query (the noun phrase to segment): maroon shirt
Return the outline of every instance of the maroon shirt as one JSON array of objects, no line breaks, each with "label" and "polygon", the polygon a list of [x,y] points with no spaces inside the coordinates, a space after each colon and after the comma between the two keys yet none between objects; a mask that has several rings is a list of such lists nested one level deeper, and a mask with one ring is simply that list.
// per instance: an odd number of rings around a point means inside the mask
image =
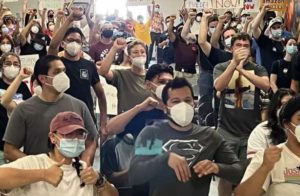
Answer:
[{"label": "maroon shirt", "polygon": [[[96,44],[91,46],[89,52],[89,54],[91,57],[96,62],[100,60],[103,60],[106,56],[113,45],[113,41],[111,44],[104,44],[100,41]],[[118,53],[116,56],[116,60],[118,55]]]},{"label": "maroon shirt", "polygon": [[197,58],[198,52],[198,47],[196,43],[192,44],[185,44],[187,43],[183,40],[177,37],[173,44],[174,45],[175,53],[175,58],[176,70],[181,71],[179,70],[183,69],[190,73],[196,73],[196,69],[195,66]]}]

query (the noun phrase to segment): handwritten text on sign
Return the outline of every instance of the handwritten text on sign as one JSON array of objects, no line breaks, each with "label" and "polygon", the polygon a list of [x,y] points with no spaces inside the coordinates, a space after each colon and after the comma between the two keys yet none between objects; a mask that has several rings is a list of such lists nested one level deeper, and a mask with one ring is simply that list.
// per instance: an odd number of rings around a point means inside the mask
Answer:
[{"label": "handwritten text on sign", "polygon": [[261,5],[262,5],[266,4],[270,6],[273,11],[276,11],[285,12],[287,8],[288,2],[287,0],[262,0]]},{"label": "handwritten text on sign", "polygon": [[21,66],[24,67],[29,67],[33,69],[34,69],[35,64],[38,59],[39,59],[39,55],[21,55],[20,58],[21,62]]},{"label": "handwritten text on sign", "polygon": [[45,8],[49,9],[47,10],[51,9],[53,10],[62,9],[63,7],[64,2],[61,0],[39,0],[39,10],[43,10]]},{"label": "handwritten text on sign", "polygon": [[186,7],[189,8],[193,8],[202,9],[206,8],[221,9],[238,8],[242,7],[244,2],[244,0],[201,0],[198,2],[191,0],[190,0],[186,2]]}]

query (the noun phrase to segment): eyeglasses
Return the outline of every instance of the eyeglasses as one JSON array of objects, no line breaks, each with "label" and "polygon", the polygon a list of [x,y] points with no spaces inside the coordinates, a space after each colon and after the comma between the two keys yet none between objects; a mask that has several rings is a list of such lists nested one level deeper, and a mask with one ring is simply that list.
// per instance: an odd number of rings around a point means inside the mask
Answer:
[{"label": "eyeglasses", "polygon": [[3,64],[4,67],[14,65],[12,66],[19,67],[20,67],[20,63],[19,62],[15,62],[5,61]]}]

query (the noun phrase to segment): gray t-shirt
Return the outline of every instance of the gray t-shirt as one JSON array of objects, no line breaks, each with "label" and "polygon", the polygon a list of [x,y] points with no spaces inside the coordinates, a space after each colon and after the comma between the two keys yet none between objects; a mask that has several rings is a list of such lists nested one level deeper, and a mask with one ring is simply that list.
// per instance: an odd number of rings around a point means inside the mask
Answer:
[{"label": "gray t-shirt", "polygon": [[24,146],[24,153],[28,155],[34,155],[49,152],[48,139],[49,129],[51,120],[60,112],[69,111],[76,112],[83,118],[85,127],[89,132],[89,137],[97,137],[97,132],[96,127],[93,121],[90,113],[86,105],[81,101],[69,95],[65,94],[56,102],[46,102],[42,100],[37,96],[35,96],[20,104],[18,106],[13,112],[8,124],[3,140],[8,143],[12,144],[18,148]]},{"label": "gray t-shirt", "polygon": [[123,69],[121,70],[113,70],[113,74],[114,76],[111,82],[111,84],[117,88],[118,92],[118,113],[121,113],[125,111],[129,110],[135,106],[136,105],[141,103],[146,99],[151,96],[151,92],[144,87],[145,76],[140,76],[134,73],[129,69]]},{"label": "gray t-shirt", "polygon": [[[240,137],[248,137],[257,124],[259,124],[261,120],[260,108],[260,104],[259,89],[254,86],[247,78],[241,75],[238,71],[234,71],[234,73],[229,83],[227,88],[221,92],[220,104],[219,115],[219,127],[231,133],[236,136]],[[269,76],[265,68],[259,65],[250,62],[244,65],[244,69],[248,71],[253,73],[258,76]],[[213,76],[215,81],[225,70],[230,63],[229,61],[215,65]]]},{"label": "gray t-shirt", "polygon": [[[208,196],[212,174],[200,178],[194,173],[193,166],[200,161],[205,160],[213,160],[218,164],[220,171],[218,176],[235,183],[239,182],[243,174],[243,171],[238,159],[234,152],[229,148],[224,140],[212,128],[199,126],[194,124],[192,129],[187,131],[178,131],[169,126],[169,122],[161,122],[154,125],[145,127],[138,136],[135,145],[135,154],[131,161],[129,172],[129,180],[132,185],[142,184],[148,182],[150,183],[150,191],[152,196],[164,196],[168,195],[177,196],[181,196],[185,195],[190,196],[195,195]],[[188,182],[184,183],[178,181],[175,174],[175,171],[168,166],[168,159],[170,151],[186,158],[190,168],[192,176]]]}]

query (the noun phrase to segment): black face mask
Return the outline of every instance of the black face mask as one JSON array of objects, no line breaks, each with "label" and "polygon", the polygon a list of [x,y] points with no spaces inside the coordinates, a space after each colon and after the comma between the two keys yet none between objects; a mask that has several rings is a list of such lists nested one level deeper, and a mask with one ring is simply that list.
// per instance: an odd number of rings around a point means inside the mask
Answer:
[{"label": "black face mask", "polygon": [[102,32],[102,36],[106,38],[111,38],[113,35],[113,30],[106,29],[108,30],[103,30]]}]

